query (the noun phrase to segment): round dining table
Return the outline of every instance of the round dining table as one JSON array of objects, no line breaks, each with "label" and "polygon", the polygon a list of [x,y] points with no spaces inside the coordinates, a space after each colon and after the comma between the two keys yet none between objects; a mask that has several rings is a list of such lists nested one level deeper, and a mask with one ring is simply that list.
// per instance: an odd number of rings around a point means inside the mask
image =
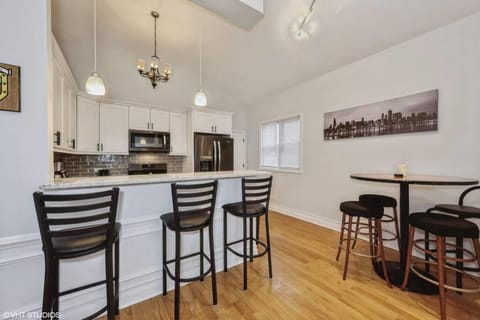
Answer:
[{"label": "round dining table", "polygon": [[[410,204],[409,203],[409,185],[449,186],[463,186],[474,185],[480,183],[477,179],[457,177],[422,175],[407,175],[404,177],[396,177],[392,174],[350,174],[351,179],[383,183],[390,183],[399,184],[400,191],[399,194],[400,218],[400,246],[399,251],[400,261],[387,261],[387,270],[389,278],[393,285],[400,287],[403,282],[404,273],[405,269],[408,244]],[[407,287],[408,291],[416,292],[426,294],[438,294],[438,287],[422,279],[411,272]],[[382,267],[378,263],[374,263],[374,268],[377,274],[384,278]]]}]

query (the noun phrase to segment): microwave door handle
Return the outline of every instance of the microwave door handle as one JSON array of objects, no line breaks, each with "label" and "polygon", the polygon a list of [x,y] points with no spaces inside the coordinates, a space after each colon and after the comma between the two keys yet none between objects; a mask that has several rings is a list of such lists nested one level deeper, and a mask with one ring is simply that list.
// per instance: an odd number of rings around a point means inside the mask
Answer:
[{"label": "microwave door handle", "polygon": [[216,171],[217,159],[217,153],[216,142],[214,139],[213,144],[213,171]]},{"label": "microwave door handle", "polygon": [[220,141],[217,141],[218,145],[218,155],[219,153],[218,162],[218,171],[222,171],[221,170],[222,154]]}]

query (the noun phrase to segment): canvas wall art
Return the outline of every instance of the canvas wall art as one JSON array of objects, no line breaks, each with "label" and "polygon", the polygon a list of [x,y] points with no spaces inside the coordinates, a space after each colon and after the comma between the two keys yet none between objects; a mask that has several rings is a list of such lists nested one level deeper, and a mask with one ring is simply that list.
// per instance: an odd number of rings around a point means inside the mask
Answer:
[{"label": "canvas wall art", "polygon": [[20,112],[20,67],[12,65],[0,63],[0,110]]},{"label": "canvas wall art", "polygon": [[393,99],[326,113],[324,115],[324,140],[331,140],[396,134],[429,131],[435,131],[438,127],[438,89]]}]

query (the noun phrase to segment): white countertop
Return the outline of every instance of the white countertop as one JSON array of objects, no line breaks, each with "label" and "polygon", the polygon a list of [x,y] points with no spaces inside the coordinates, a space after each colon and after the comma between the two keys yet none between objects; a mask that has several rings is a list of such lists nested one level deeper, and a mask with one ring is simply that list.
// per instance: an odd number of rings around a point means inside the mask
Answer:
[{"label": "white countertop", "polygon": [[168,174],[161,174],[121,176],[105,176],[66,178],[55,179],[55,182],[49,184],[40,186],[40,189],[44,191],[73,189],[82,188],[106,187],[128,185],[167,183],[183,181],[190,181],[216,179],[226,179],[246,177],[271,175],[271,173],[266,171],[244,170],[239,170],[235,171],[203,172],[178,173]]}]

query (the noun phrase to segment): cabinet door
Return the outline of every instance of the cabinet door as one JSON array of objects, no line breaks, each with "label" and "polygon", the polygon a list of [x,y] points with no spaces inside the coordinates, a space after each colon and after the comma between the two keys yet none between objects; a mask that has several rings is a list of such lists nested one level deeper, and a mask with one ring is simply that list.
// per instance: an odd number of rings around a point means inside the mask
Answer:
[{"label": "cabinet door", "polygon": [[129,129],[138,130],[149,130],[150,128],[150,110],[149,108],[137,107],[129,107]]},{"label": "cabinet door", "polygon": [[77,141],[76,137],[77,133],[77,97],[74,91],[70,89],[69,95],[70,93],[69,99],[70,97],[70,120],[69,122],[70,126],[70,130],[69,134],[70,140],[69,149],[74,150],[76,149],[76,141]]},{"label": "cabinet door", "polygon": [[78,97],[77,120],[77,151],[82,152],[98,152],[99,134],[99,106],[98,102],[87,99],[82,97]]},{"label": "cabinet door", "polygon": [[150,130],[158,132],[169,132],[170,130],[170,123],[169,112],[154,109],[150,109],[150,118],[151,126]]},{"label": "cabinet door", "polygon": [[214,120],[214,115],[210,113],[197,111],[193,111],[192,114],[193,128],[194,132],[198,132],[211,133],[213,132]]},{"label": "cabinet door", "polygon": [[128,119],[129,112],[128,107],[110,104],[100,104],[100,138],[101,152],[108,153],[128,153],[128,130],[129,124]]},{"label": "cabinet door", "polygon": [[[56,63],[53,63],[53,74],[52,72],[53,78],[53,132],[55,135],[58,131],[61,137],[63,133],[62,130],[62,122],[63,116],[62,112],[63,100],[62,95],[63,97],[63,82],[62,78],[61,73]],[[54,147],[60,147],[62,138],[60,139],[60,143],[56,143],[57,140],[54,135]]]},{"label": "cabinet door", "polygon": [[214,127],[215,129],[215,133],[228,134],[232,134],[232,116],[230,115],[222,115],[216,114],[215,117]]},{"label": "cabinet door", "polygon": [[65,149],[69,149],[71,137],[70,126],[71,115],[70,96],[71,91],[69,87],[64,78],[62,78],[62,110],[61,143],[61,147]]},{"label": "cabinet door", "polygon": [[170,113],[170,143],[171,147],[170,154],[173,155],[187,155],[187,137],[186,118],[186,114],[176,113]]}]

